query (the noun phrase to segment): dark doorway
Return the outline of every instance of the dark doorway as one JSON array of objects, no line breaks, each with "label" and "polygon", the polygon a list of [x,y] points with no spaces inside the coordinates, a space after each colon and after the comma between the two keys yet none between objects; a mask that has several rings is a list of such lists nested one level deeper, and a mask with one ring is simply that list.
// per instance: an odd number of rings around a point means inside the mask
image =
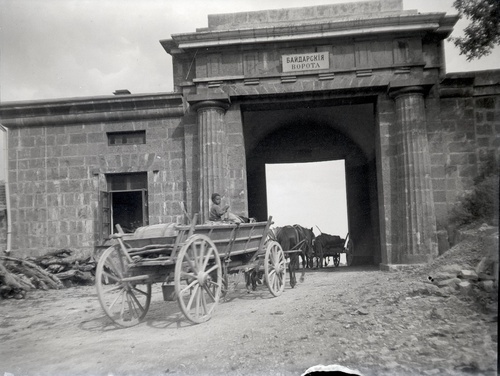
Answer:
[{"label": "dark doorway", "polygon": [[100,199],[101,227],[102,239],[106,239],[111,233],[116,231],[116,226],[119,225],[124,232],[129,233],[133,232],[139,227],[149,224],[148,203],[147,173],[143,173],[117,174],[110,174],[106,175],[107,185],[107,191],[100,192]]},{"label": "dark doorway", "polygon": [[139,227],[144,226],[147,222],[144,217],[144,204],[143,191],[132,191],[130,192],[112,192],[112,221],[114,225],[119,224],[126,233],[132,232]]}]

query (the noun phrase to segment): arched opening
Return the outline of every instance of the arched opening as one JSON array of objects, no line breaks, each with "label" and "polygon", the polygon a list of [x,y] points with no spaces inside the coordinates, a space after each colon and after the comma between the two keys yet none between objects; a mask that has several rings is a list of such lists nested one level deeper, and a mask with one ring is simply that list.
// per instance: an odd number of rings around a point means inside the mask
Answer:
[{"label": "arched opening", "polygon": [[[322,234],[337,235],[346,240],[349,230],[348,223],[345,172],[345,160],[315,162],[279,164],[266,164],[266,177],[267,205],[268,213],[273,216],[274,228],[292,224],[298,224],[304,227],[312,229],[316,236]],[[342,266],[346,263],[345,253],[341,253],[340,261]]]},{"label": "arched opening", "polygon": [[296,223],[308,228],[313,227],[314,234],[318,235],[322,232],[345,236],[348,231],[347,206],[345,175],[345,160],[281,164],[266,164],[266,173],[267,205],[268,213],[273,216],[274,226],[282,226]]},{"label": "arched opening", "polygon": [[272,213],[267,213],[266,164],[275,163],[299,163],[335,160],[345,160],[345,172],[348,214],[348,224],[351,237],[355,244],[355,258],[352,264],[378,264],[380,260],[380,250],[376,174],[375,153],[375,120],[373,103],[357,103],[350,101],[313,101],[315,102],[272,103],[242,106],[243,122],[247,162],[247,178],[249,215],[263,221]]}]

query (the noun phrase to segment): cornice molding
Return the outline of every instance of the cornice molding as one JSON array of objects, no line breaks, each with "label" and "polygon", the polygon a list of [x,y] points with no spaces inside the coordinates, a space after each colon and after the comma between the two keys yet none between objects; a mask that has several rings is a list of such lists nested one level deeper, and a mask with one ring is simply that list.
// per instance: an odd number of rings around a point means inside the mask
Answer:
[{"label": "cornice molding", "polygon": [[150,119],[170,117],[182,117],[186,111],[186,105],[182,95],[175,93],[160,94],[126,95],[67,99],[42,101],[11,102],[0,105],[0,123],[7,127],[15,127],[37,125],[62,125],[69,124],[135,120],[136,119]]},{"label": "cornice molding", "polygon": [[448,16],[444,13],[429,13],[425,14],[417,14],[390,16],[375,18],[345,18],[328,21],[289,24],[281,26],[271,25],[261,27],[245,28],[230,30],[207,30],[191,33],[173,34],[172,39],[159,41],[168,53],[175,53],[178,49],[185,50],[205,47],[226,46],[238,44],[246,44],[280,42],[309,39],[314,39],[376,35],[383,33],[389,33],[396,34],[401,33],[406,34],[414,32],[436,32],[443,39],[449,36],[453,29],[453,25],[458,21],[458,16]]}]

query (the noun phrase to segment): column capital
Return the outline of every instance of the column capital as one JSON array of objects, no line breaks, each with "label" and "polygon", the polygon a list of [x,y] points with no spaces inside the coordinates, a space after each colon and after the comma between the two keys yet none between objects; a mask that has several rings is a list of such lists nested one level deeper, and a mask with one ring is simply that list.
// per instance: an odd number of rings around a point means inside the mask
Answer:
[{"label": "column capital", "polygon": [[187,98],[187,100],[191,107],[196,111],[206,108],[219,108],[225,111],[230,107],[231,103],[229,96],[223,92],[213,93],[205,92],[205,93],[189,95]]},{"label": "column capital", "polygon": [[388,95],[393,99],[395,99],[403,95],[408,94],[418,94],[423,96],[425,92],[425,88],[422,86],[405,86],[407,87],[395,88],[389,88]]},{"label": "column capital", "polygon": [[388,86],[387,90],[387,94],[393,99],[406,94],[420,94],[424,95],[428,93],[433,85],[437,83],[434,78],[407,78],[405,79],[396,79],[391,81]]}]

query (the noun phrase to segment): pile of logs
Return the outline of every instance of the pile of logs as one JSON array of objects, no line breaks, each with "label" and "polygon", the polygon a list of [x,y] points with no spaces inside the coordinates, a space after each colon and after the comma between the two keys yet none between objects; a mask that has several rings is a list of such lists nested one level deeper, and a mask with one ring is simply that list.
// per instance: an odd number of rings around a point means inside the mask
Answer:
[{"label": "pile of logs", "polygon": [[23,259],[6,256],[0,256],[0,298],[10,298],[23,299],[27,291],[35,289],[58,289],[75,285],[90,284],[94,283],[94,278],[96,263],[93,258],[79,259],[72,257],[72,251],[67,249],[61,249],[39,257]]}]

